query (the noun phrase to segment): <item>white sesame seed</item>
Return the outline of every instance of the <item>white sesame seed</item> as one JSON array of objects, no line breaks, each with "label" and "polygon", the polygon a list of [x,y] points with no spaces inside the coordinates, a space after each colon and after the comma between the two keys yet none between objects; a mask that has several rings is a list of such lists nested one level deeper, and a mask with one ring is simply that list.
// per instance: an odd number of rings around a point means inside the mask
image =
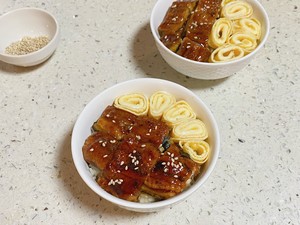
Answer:
[{"label": "white sesame seed", "polygon": [[149,133],[151,133],[152,129],[149,129]]},{"label": "white sesame seed", "polygon": [[94,150],[94,148],[91,148],[90,151],[93,152]]},{"label": "white sesame seed", "polygon": [[166,153],[169,155],[171,155],[171,153],[169,152]]},{"label": "white sesame seed", "polygon": [[178,160],[178,157],[173,158],[176,160]]},{"label": "white sesame seed", "polygon": [[100,140],[99,143],[101,144],[103,141],[104,140]]},{"label": "white sesame seed", "polygon": [[142,144],[141,147],[146,147],[146,144]]},{"label": "white sesame seed", "polygon": [[125,166],[125,170],[128,170],[128,166]]},{"label": "white sesame seed", "polygon": [[34,37],[25,36],[19,41],[11,43],[9,46],[5,48],[5,53],[12,55],[25,55],[29,53],[34,52],[40,49],[49,43],[49,38],[46,36],[42,36]]},{"label": "white sesame seed", "polygon": [[133,153],[136,153],[136,150],[133,150]]},{"label": "white sesame seed", "polygon": [[167,162],[167,166],[171,165],[170,164],[170,162]]},{"label": "white sesame seed", "polygon": [[110,117],[109,113],[108,115],[107,113],[106,117]]},{"label": "white sesame seed", "polygon": [[171,157],[174,157],[174,153],[173,154],[172,152]]},{"label": "white sesame seed", "polygon": [[141,136],[140,135],[136,135],[136,137],[139,141],[141,138]]},{"label": "white sesame seed", "polygon": [[160,164],[165,165],[166,165],[166,162],[163,162]]},{"label": "white sesame seed", "polygon": [[129,128],[129,131],[131,131],[133,127],[131,125]]},{"label": "white sesame seed", "polygon": [[122,171],[118,170],[117,169],[117,173],[120,173]]},{"label": "white sesame seed", "polygon": [[157,124],[155,127],[155,131],[157,128]]},{"label": "white sesame seed", "polygon": [[106,146],[106,142],[103,142],[102,145],[104,148]]},{"label": "white sesame seed", "polygon": [[116,143],[116,140],[110,140],[110,143]]},{"label": "white sesame seed", "polygon": [[146,133],[147,136],[151,135],[149,134],[151,133]]},{"label": "white sesame seed", "polygon": [[124,161],[122,161],[121,160],[120,165],[123,165],[124,163]]},{"label": "white sesame seed", "polygon": [[165,167],[164,172],[167,172],[168,170],[168,168],[166,168]]},{"label": "white sesame seed", "polygon": [[114,120],[111,121],[114,123],[116,123],[116,121]]},{"label": "white sesame seed", "polygon": [[107,153],[106,155],[103,155],[103,159],[104,158],[108,157]]},{"label": "white sesame seed", "polygon": [[178,175],[174,175],[174,178],[178,178]]},{"label": "white sesame seed", "polygon": [[138,170],[138,167],[135,167],[134,170]]}]

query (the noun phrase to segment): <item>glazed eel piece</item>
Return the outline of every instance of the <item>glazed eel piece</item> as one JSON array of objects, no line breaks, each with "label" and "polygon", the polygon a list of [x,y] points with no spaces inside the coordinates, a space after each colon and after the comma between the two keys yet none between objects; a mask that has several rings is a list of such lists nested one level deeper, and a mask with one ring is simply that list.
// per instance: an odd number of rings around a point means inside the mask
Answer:
[{"label": "glazed eel piece", "polygon": [[165,46],[171,50],[171,51],[176,52],[182,41],[182,37],[184,32],[184,26],[186,22],[190,16],[195,7],[196,7],[197,1],[185,1],[181,2],[177,1],[174,1],[164,17],[163,21],[158,28],[158,31],[161,38],[160,39]]},{"label": "glazed eel piece", "polygon": [[187,22],[186,25],[185,37],[182,44],[178,49],[177,54],[189,59],[202,62],[207,62],[211,52],[208,45],[208,39],[213,25],[216,20],[219,16],[220,7],[221,3],[221,0],[199,0],[197,5],[191,16]]},{"label": "glazed eel piece", "polygon": [[192,179],[198,175],[200,171],[199,166],[194,162],[190,159],[186,157],[181,155],[179,148],[175,144],[171,144],[168,150],[162,153],[151,170],[144,183],[142,190],[147,193],[160,199],[164,199],[172,197],[181,192],[188,187]]}]

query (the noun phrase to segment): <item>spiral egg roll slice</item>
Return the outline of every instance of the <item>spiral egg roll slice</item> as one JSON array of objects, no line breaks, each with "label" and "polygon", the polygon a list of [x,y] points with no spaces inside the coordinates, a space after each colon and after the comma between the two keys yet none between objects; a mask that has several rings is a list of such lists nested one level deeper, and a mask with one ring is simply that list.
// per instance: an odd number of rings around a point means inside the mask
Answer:
[{"label": "spiral egg roll slice", "polygon": [[235,45],[241,47],[244,51],[246,56],[247,53],[248,54],[254,50],[257,46],[257,41],[255,37],[253,35],[240,33],[234,33],[229,39],[229,44]]},{"label": "spiral egg roll slice", "polygon": [[167,109],[176,102],[176,98],[174,96],[167,92],[162,91],[158,91],[151,95],[149,103],[149,112],[150,116],[156,119],[160,119],[164,111]]},{"label": "spiral egg roll slice", "polygon": [[193,161],[199,164],[203,164],[208,160],[210,151],[210,147],[208,143],[205,141],[192,141],[184,142],[180,141],[179,144],[183,150],[183,151],[187,153]]},{"label": "spiral egg roll slice", "polygon": [[114,104],[115,107],[129,112],[135,115],[139,116],[143,115],[147,115],[149,108],[149,103],[147,98],[145,95],[138,93],[131,93],[133,94],[128,94],[120,96],[115,99]]},{"label": "spiral egg roll slice", "polygon": [[242,18],[247,18],[251,17],[253,13],[253,9],[251,5],[248,3],[244,1],[234,1],[227,4],[223,7],[221,12],[221,16],[229,19],[234,20]]},{"label": "spiral egg roll slice", "polygon": [[243,18],[233,22],[233,33],[247,33],[252,35],[255,36],[256,39],[260,39],[261,35],[261,24],[257,19],[253,18]]},{"label": "spiral egg roll slice", "polygon": [[182,100],[179,101],[172,105],[163,113],[162,120],[166,122],[169,126],[173,127],[173,126],[186,120],[194,119],[196,118],[196,114],[195,113],[191,107],[186,101]]},{"label": "spiral egg roll slice", "polygon": [[212,28],[211,33],[209,37],[208,44],[213,48],[217,48],[225,44],[229,38],[232,32],[232,21],[226,18],[219,18],[214,24]]},{"label": "spiral egg roll slice", "polygon": [[214,50],[211,55],[209,59],[209,62],[217,63],[220,62],[225,62],[235,60],[243,57],[245,54],[244,50],[240,47],[235,45],[226,44]]},{"label": "spiral egg roll slice", "polygon": [[206,127],[204,123],[199,119],[191,119],[178,124],[174,126],[172,132],[171,137],[174,142],[178,142],[182,141],[185,142],[199,140],[199,141],[204,140],[208,137],[208,132]]},{"label": "spiral egg roll slice", "polygon": [[231,2],[235,1],[237,0],[222,0],[221,5],[221,7],[223,7],[227,4]]}]

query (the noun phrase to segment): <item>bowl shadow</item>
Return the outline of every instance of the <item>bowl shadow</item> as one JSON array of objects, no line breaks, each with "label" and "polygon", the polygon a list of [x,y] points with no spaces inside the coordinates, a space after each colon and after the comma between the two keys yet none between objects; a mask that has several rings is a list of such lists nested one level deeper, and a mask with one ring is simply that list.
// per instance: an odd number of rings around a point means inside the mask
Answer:
[{"label": "bowl shadow", "polygon": [[55,51],[48,59],[43,62],[39,64],[38,65],[25,67],[13,65],[2,61],[0,61],[0,71],[2,71],[12,75],[21,75],[26,74],[30,72],[34,71],[46,65],[50,61],[52,57],[55,53]]},{"label": "bowl shadow", "polygon": [[215,86],[219,85],[229,78],[225,78],[216,80],[202,80],[189,77],[178,72],[168,65],[162,57],[159,52],[155,44],[153,36],[151,32],[150,24],[146,23],[141,26],[137,31],[131,44],[132,54],[132,62],[136,63],[137,67],[144,71],[146,76],[168,80],[177,83],[181,84],[190,89],[196,88],[199,89],[206,89]]},{"label": "bowl shadow", "polygon": [[74,200],[79,207],[84,209],[90,213],[91,212],[97,214],[101,217],[109,217],[112,219],[118,220],[121,218],[138,218],[147,216],[150,213],[142,213],[130,211],[121,208],[113,204],[102,198],[92,191],[84,182],[81,178],[77,171],[73,162],[71,150],[71,145],[72,127],[62,141],[60,146],[58,148],[58,158],[59,180],[60,184],[58,185],[63,186],[62,191],[65,191],[67,195],[71,194],[74,198]]}]

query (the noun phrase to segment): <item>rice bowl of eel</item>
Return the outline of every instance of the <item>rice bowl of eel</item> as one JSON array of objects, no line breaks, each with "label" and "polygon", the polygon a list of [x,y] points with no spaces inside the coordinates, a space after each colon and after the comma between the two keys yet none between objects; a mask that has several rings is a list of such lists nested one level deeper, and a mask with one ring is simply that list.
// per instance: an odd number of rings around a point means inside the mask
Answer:
[{"label": "rice bowl of eel", "polygon": [[[160,33],[159,28],[167,16],[168,11],[174,2],[178,2],[180,1],[168,0],[158,0],[152,10],[150,21],[150,25],[152,34],[159,52],[164,60],[175,70],[187,76],[198,79],[213,80],[228,77],[239,71],[249,64],[254,57],[263,47],[269,34],[270,24],[268,16],[261,3],[255,0],[238,0],[250,5],[253,9],[253,17],[260,21],[261,27],[261,35],[257,41],[257,47],[250,53],[240,58],[234,60],[215,63],[211,63],[203,61],[192,60],[177,54],[181,50],[170,50],[162,41],[162,37]],[[179,3],[182,4],[189,2],[194,2],[206,4],[210,4],[210,2],[221,2],[221,0],[208,1],[204,0],[198,1],[186,1]],[[173,23],[178,17],[173,17],[169,24],[174,25]],[[208,39],[208,37],[203,37],[195,36],[195,38],[202,39]],[[181,46],[183,45],[185,38],[181,42]],[[208,5],[207,8],[211,9],[212,7]],[[200,31],[197,35],[204,33]],[[182,19],[180,14],[178,19]],[[170,38],[173,41],[174,36]],[[190,24],[195,24],[195,21]]]},{"label": "rice bowl of eel", "polygon": [[[182,201],[198,190],[210,176],[216,164],[219,155],[220,141],[218,126],[211,112],[202,100],[191,91],[182,86],[172,82],[158,79],[148,78],[143,78],[126,81],[111,87],[102,92],[88,103],[79,116],[73,129],[72,138],[72,155],[74,163],[79,174],[86,184],[96,193],[103,198],[110,202],[128,210],[140,212],[153,212],[173,205]],[[94,168],[88,165],[83,151],[83,147],[87,139],[91,134],[91,127],[105,111],[111,109],[111,107],[107,108],[118,96],[131,92],[140,92],[148,96],[154,92],[162,90],[172,94],[178,99],[183,99],[188,101],[197,114],[206,125],[209,137],[207,140],[210,146],[210,154],[206,163],[201,167],[201,171],[194,181],[181,192],[171,197],[154,201],[151,195],[147,195],[140,196],[139,201],[131,201],[124,199],[118,197],[109,192],[95,180],[96,174]],[[119,159],[108,159],[113,163]],[[172,153],[168,153],[170,157]],[[115,143],[111,141],[110,143]]]}]

